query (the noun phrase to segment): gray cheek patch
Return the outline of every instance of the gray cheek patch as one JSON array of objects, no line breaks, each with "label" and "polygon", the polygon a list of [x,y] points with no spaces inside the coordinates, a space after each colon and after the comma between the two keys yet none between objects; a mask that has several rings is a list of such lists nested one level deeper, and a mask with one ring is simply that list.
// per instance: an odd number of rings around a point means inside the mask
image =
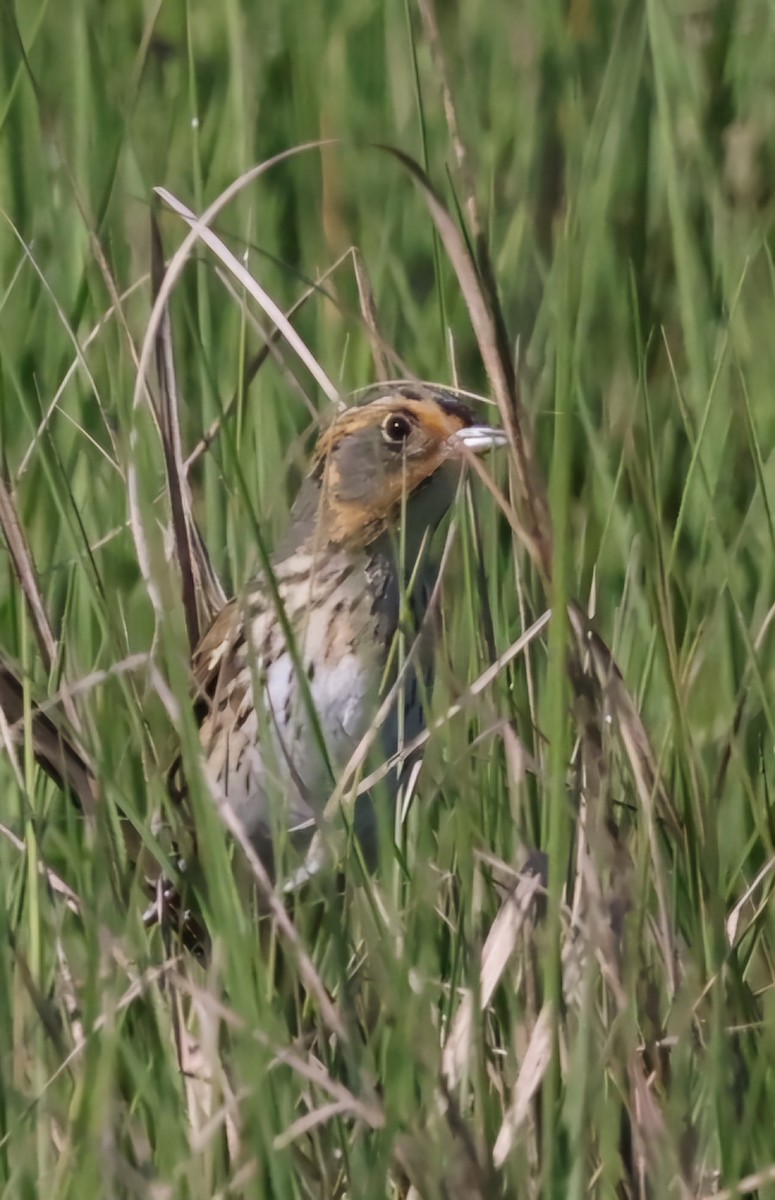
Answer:
[{"label": "gray cheek patch", "polygon": [[[346,438],[334,452],[334,460],[337,476],[335,488],[337,499],[346,503],[366,503],[373,500],[375,492],[383,487],[389,472],[389,463],[387,468],[382,451],[380,431],[364,430]],[[396,455],[395,469],[400,471],[402,467],[401,455]]]}]

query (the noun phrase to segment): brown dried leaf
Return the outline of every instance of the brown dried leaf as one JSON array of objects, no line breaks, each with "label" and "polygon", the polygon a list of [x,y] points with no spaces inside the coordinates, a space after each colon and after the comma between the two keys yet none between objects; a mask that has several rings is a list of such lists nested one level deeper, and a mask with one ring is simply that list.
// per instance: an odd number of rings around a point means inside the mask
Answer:
[{"label": "brown dried leaf", "polygon": [[[517,948],[521,931],[534,908],[537,896],[545,890],[545,883],[538,874],[531,871],[520,873],[517,884],[503,902],[490,928],[481,955],[479,990],[479,1002],[482,1010],[488,1006],[512,955]],[[469,1057],[473,1040],[474,1002],[473,993],[467,992],[455,1016],[442,1058],[442,1073],[448,1087],[454,1089]]]},{"label": "brown dried leaf", "polygon": [[554,1016],[552,1006],[548,1001],[541,1010],[532,1031],[527,1051],[522,1062],[514,1089],[511,1104],[504,1118],[493,1148],[493,1162],[497,1170],[503,1166],[514,1148],[519,1130],[529,1114],[532,1100],[541,1084],[548,1065],[551,1061],[554,1025]]}]

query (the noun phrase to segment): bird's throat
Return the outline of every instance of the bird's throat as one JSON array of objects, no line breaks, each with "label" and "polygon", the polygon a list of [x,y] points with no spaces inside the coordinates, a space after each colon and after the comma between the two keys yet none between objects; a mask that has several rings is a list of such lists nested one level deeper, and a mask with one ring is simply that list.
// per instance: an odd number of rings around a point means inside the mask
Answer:
[{"label": "bird's throat", "polygon": [[293,507],[289,529],[278,545],[276,557],[279,562],[303,544],[322,548],[328,545],[355,552],[371,548],[379,554],[388,546],[400,547],[405,563],[411,566],[438,526],[453,500],[460,476],[460,467],[452,461],[444,464],[406,496],[391,496],[388,504],[379,505],[340,499],[321,477],[310,476],[304,482]]}]

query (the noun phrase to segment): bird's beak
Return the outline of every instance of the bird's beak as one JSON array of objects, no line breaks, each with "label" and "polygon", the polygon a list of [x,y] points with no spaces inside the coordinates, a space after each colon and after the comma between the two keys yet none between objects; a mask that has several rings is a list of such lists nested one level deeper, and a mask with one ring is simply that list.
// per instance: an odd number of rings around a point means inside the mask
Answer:
[{"label": "bird's beak", "polygon": [[459,430],[450,436],[448,443],[451,451],[462,449],[478,454],[484,453],[488,450],[508,445],[508,437],[504,430],[490,427],[485,425],[473,425]]}]

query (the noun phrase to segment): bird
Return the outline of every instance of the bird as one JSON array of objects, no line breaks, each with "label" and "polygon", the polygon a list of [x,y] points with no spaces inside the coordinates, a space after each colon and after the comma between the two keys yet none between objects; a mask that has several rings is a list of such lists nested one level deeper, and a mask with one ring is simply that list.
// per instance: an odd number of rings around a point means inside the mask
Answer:
[{"label": "bird", "polygon": [[[271,876],[276,876],[279,848],[304,855],[321,823],[327,804],[351,757],[375,724],[384,696],[394,694],[379,731],[383,757],[392,758],[423,729],[422,697],[433,681],[433,651],[426,638],[422,654],[409,654],[401,672],[397,645],[402,635],[409,645],[422,630],[438,570],[428,548],[433,534],[453,501],[466,458],[508,444],[506,432],[476,421],[470,407],[451,392],[434,384],[377,384],[337,414],[318,437],[309,470],[290,513],[289,524],[268,565],[217,612],[191,655],[192,693],[204,771],[214,796],[223,798],[235,821]],[[58,707],[32,705],[30,730],[36,760],[85,813],[91,811],[101,791],[93,762]],[[25,712],[20,671],[0,655],[0,707],[13,742],[24,740]],[[370,796],[362,796],[355,805],[355,833],[370,867],[375,864],[377,820]],[[157,900],[147,912],[148,925],[161,918],[163,909],[179,910],[176,888],[151,869],[148,886]],[[186,807],[190,789],[181,752],[167,775],[172,798]],[[129,858],[149,860],[133,829],[125,831]],[[196,851],[196,829],[183,857],[173,853],[181,868]],[[399,784],[391,774],[388,801]]]},{"label": "bird", "polygon": [[[289,525],[268,565],[217,613],[193,653],[191,666],[204,772],[264,864],[276,875],[279,850],[302,854],[308,849],[338,778],[374,722],[381,697],[398,676],[398,635],[418,635],[438,571],[428,550],[429,541],[453,501],[466,457],[507,444],[505,431],[476,421],[470,407],[449,391],[433,385],[398,383],[374,385],[355,403],[340,411],[318,437],[307,475],[291,511]],[[422,695],[431,681],[433,654],[409,663],[380,731],[381,752],[389,758],[423,729]],[[365,855],[374,860],[378,822],[369,797],[359,799],[354,827]],[[185,796],[186,784],[179,761],[173,786]]]}]

